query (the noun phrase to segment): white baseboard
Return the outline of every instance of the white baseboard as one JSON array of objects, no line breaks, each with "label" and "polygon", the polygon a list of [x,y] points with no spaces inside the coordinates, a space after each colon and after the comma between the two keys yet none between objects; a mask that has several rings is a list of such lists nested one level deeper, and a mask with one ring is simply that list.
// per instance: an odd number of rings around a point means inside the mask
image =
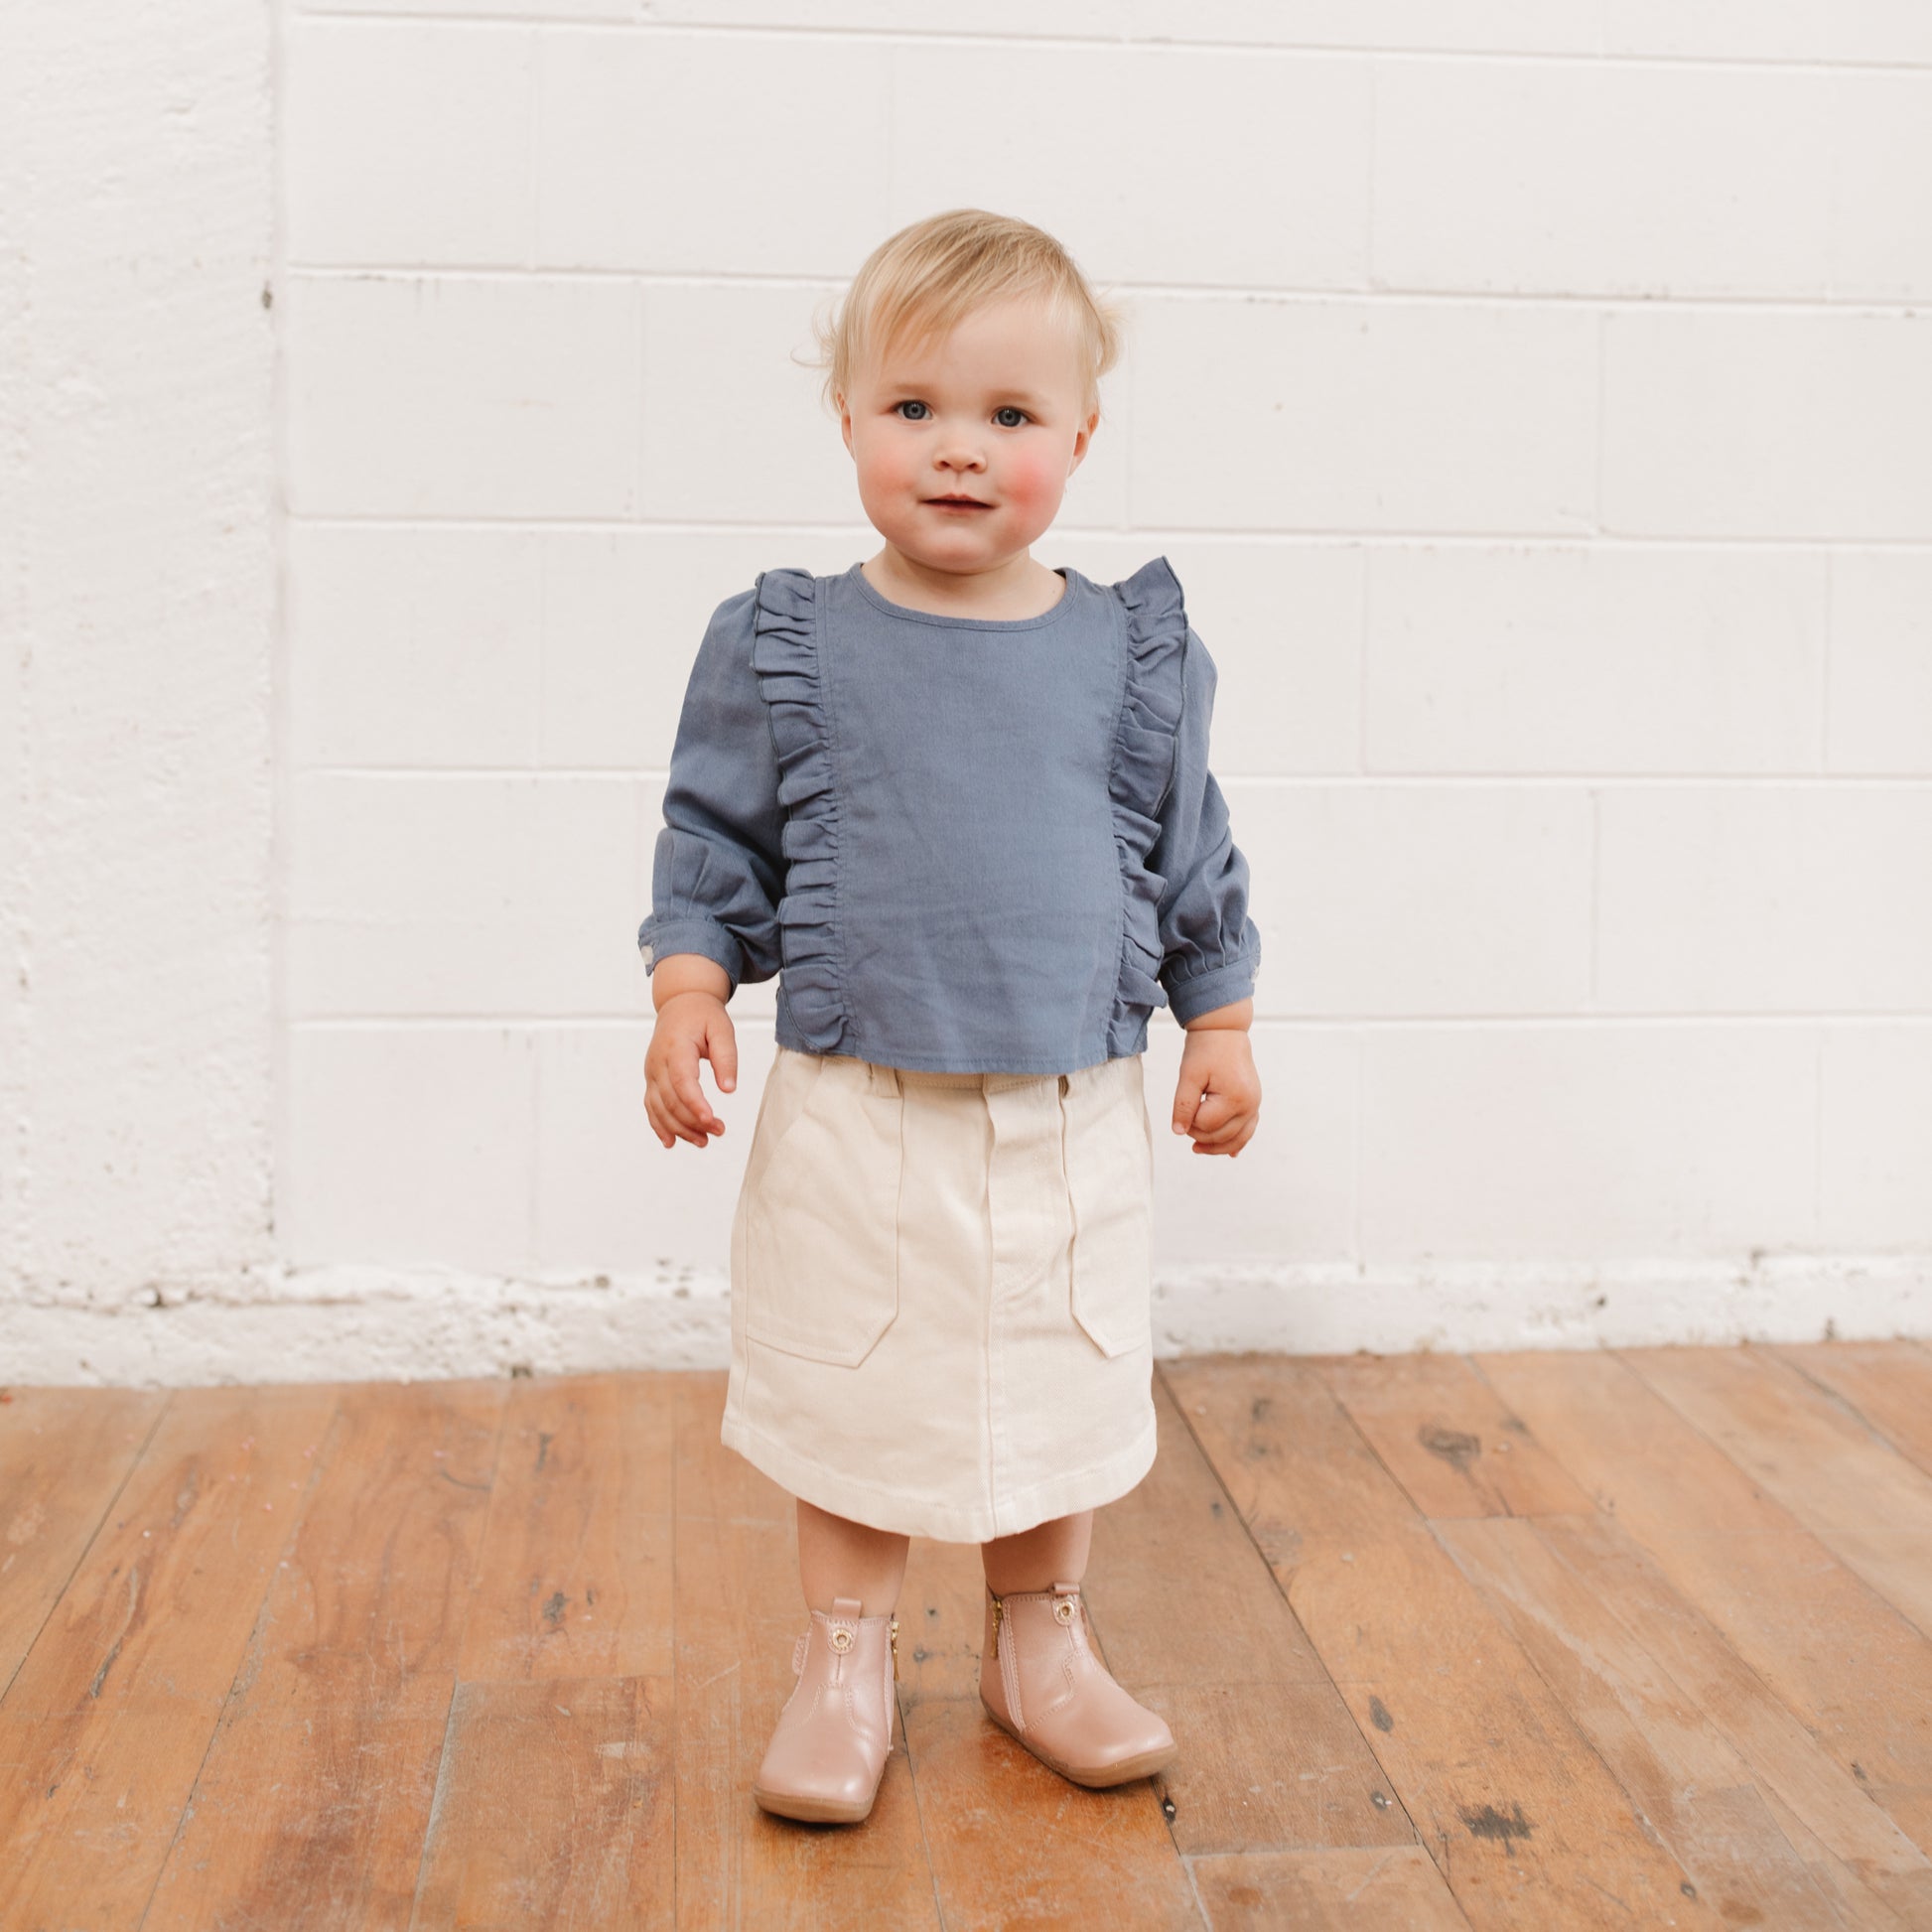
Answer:
[{"label": "white baseboard", "polygon": [[1442,1264],[1426,1268],[1206,1269],[1156,1285],[1157,1351],[1163,1355],[1276,1349],[1299,1353],[1397,1352],[1868,1338],[1932,1334],[1932,1255],[1838,1257],[1766,1257],[1753,1266],[1745,1263]]},{"label": "white baseboard", "polygon": [[[26,1294],[6,1308],[0,1380],[20,1384],[166,1386],[331,1380],[410,1380],[533,1373],[723,1367],[728,1355],[728,1285],[723,1277],[684,1269],[641,1277],[524,1283],[431,1271],[334,1268],[242,1274],[224,1282],[164,1286],[130,1303],[73,1305]],[[1752,1263],[1453,1264],[1397,1268],[1234,1265],[1161,1273],[1155,1293],[1156,1349],[1162,1356],[1249,1350],[1301,1353],[1391,1352],[1932,1335],[1932,1256],[1765,1257]]]}]

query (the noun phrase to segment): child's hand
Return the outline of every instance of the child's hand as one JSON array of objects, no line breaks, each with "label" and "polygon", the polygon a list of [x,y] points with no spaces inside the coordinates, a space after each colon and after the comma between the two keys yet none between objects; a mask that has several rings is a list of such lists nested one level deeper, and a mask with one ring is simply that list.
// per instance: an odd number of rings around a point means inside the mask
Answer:
[{"label": "child's hand", "polygon": [[1187,1032],[1173,1113],[1173,1132],[1191,1134],[1194,1154],[1238,1156],[1257,1128],[1261,1086],[1245,1028],[1215,1028]]},{"label": "child's hand", "polygon": [[667,1150],[680,1138],[701,1149],[708,1145],[707,1135],[723,1135],[726,1124],[712,1112],[699,1079],[699,1061],[708,1056],[722,1092],[734,1090],[737,1066],[735,1035],[725,1002],[709,992],[691,991],[674,995],[660,1007],[645,1062],[646,1084],[645,1107],[652,1130]]}]

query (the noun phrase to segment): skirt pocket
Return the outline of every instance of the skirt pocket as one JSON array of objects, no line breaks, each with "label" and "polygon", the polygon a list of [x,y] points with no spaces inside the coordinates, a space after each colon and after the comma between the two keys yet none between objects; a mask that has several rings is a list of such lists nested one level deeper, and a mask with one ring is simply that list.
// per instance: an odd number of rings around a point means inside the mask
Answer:
[{"label": "skirt pocket", "polygon": [[896,1319],[898,1309],[898,1203],[902,1166],[902,1100],[890,1083],[877,1082],[867,1061],[851,1057],[785,1051],[774,1069],[773,1106],[759,1122],[760,1139],[749,1158],[745,1197],[745,1330],[747,1338],[804,1358],[845,1367],[861,1363]]},{"label": "skirt pocket", "polygon": [[1145,1101],[1142,1055],[1120,1056],[1063,1078],[1061,1097],[1065,1173],[1074,1225],[1070,1264],[1072,1312],[1079,1326],[1106,1357],[1116,1357],[1151,1344],[1153,1139]]}]

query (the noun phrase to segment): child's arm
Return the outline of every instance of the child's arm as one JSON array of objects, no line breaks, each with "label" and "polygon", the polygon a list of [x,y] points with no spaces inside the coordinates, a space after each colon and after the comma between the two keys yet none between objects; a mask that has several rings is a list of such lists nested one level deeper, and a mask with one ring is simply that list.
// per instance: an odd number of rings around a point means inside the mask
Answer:
[{"label": "child's arm", "polygon": [[1218,675],[1207,648],[1190,626],[1186,634],[1182,674],[1182,703],[1171,784],[1160,813],[1163,829],[1148,862],[1166,880],[1159,910],[1164,959],[1159,974],[1174,1016],[1183,1026],[1211,1010],[1247,999],[1252,993],[1261,953],[1261,936],[1248,914],[1249,871],[1247,860],[1233,842],[1228,808],[1208,762],[1210,732]]},{"label": "child's arm", "polygon": [[709,1057],[723,1091],[736,1083],[736,1037],[725,1005],[739,984],[771,978],[780,968],[777,904],[784,886],[777,762],[751,659],[757,589],[722,603],[706,629],[685,695],[653,858],[652,908],[637,932],[659,1019],[647,1053],[645,1105],[652,1129],[666,1148],[682,1138],[701,1148],[725,1127],[705,1101],[698,1062]]},{"label": "child's arm", "polygon": [[1249,867],[1233,841],[1228,808],[1207,760],[1217,673],[1206,647],[1190,627],[1183,661],[1183,701],[1172,783],[1161,812],[1163,831],[1148,862],[1166,881],[1159,913],[1164,955],[1159,977],[1176,1019],[1187,1033],[1173,1113],[1173,1132],[1191,1134],[1195,1153],[1237,1155],[1256,1130],[1261,1090],[1248,1039],[1261,947],[1260,933],[1248,914]]},{"label": "child's arm", "polygon": [[752,659],[757,589],[726,600],[715,613],[700,644],[685,694],[653,856],[652,910],[639,927],[638,942],[649,970],[674,954],[699,953],[722,968],[726,976],[725,999],[742,983],[771,979],[781,966],[777,901],[784,886],[777,759]]}]

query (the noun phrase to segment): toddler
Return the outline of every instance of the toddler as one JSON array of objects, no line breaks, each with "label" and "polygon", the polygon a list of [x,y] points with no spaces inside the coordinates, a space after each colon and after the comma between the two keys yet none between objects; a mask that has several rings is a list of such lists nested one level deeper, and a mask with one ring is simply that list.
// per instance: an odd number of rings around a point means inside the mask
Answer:
[{"label": "toddler", "polygon": [[1133,1488],[1156,1455],[1150,1255],[1153,1139],[1142,1075],[1150,1011],[1166,1003],[1187,1033],[1171,1122],[1202,1154],[1236,1156],[1255,1132],[1261,1092],[1247,1037],[1261,939],[1247,912],[1248,872],[1207,758],[1216,673],[1165,557],[1108,586],[1032,557],[1099,424],[1098,381],[1116,359],[1118,323],[1055,239],[1023,221],[963,208],[908,225],[866,260],[825,332],[826,382],[881,549],[838,575],[772,568],[717,608],[700,644],[677,731],[641,945],[657,1019],[645,1065],[647,1118],[664,1148],[725,1132],[699,1081],[701,1058],[730,1093],[739,1065],[728,1001],[739,984],[778,977],[774,1063],[763,1087],[731,1233],[731,1362],[722,1440],[794,1496],[807,1630],[752,1795],[767,1813],[851,1822],[868,1816],[895,1738],[897,1602],[910,1535],[979,1543],[987,1587],[979,1691],[989,1718],[1064,1778],[1112,1786],[1165,1767],[1176,1748],[1167,1724],[1113,1680],[1090,1647],[1081,1590],[1094,1509]]}]

